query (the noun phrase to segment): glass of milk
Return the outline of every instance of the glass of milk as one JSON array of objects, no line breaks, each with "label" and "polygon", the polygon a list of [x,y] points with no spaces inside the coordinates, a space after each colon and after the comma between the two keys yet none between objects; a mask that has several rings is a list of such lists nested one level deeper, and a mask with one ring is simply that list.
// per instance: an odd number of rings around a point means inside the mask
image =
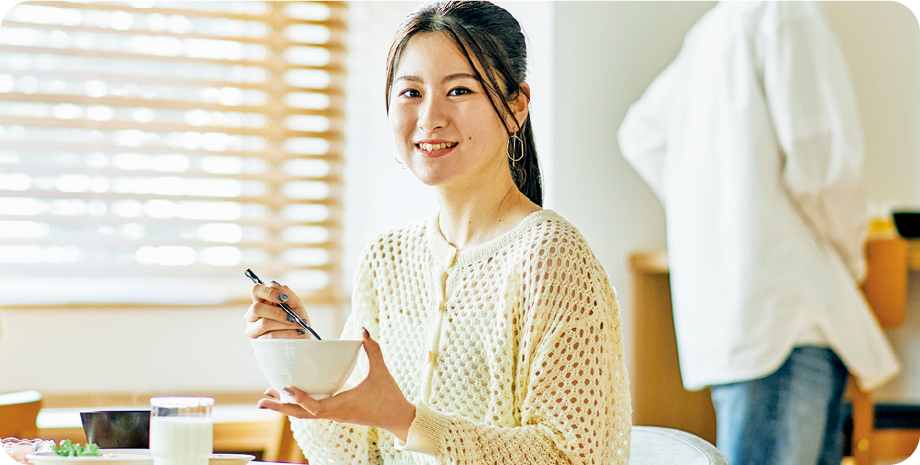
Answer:
[{"label": "glass of milk", "polygon": [[152,397],[149,436],[149,447],[154,460],[154,465],[208,465],[210,455],[213,451],[213,429],[212,410],[215,399],[208,397],[195,397],[168,396],[164,397]]}]

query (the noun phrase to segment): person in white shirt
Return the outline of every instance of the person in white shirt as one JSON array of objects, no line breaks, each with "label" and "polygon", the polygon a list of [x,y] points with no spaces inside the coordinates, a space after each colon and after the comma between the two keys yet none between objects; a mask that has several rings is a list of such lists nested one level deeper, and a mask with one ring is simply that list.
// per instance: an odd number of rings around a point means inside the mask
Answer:
[{"label": "person in white shirt", "polygon": [[628,112],[617,134],[622,154],[657,195],[665,209],[675,327],[683,384],[691,391],[710,386],[717,415],[717,444],[732,464],[816,464],[839,465],[842,458],[842,395],[849,370],[863,389],[870,390],[889,380],[899,369],[898,362],[857,286],[865,273],[864,244],[867,222],[861,175],[863,149],[856,105],[842,54],[815,4],[804,2],[722,2],[705,14],[687,35],[676,59],[656,78]]},{"label": "person in white shirt", "polygon": [[[387,111],[398,154],[418,179],[434,188],[440,208],[427,218],[378,236],[365,247],[355,278],[352,310],[341,337],[363,338],[365,353],[346,390],[318,402],[294,387],[287,388],[296,403],[281,403],[272,389],[258,405],[291,415],[293,434],[311,464],[571,464],[624,465],[628,464],[631,410],[618,303],[606,273],[578,231],[555,212],[543,209],[540,175],[529,114],[530,87],[526,82],[526,44],[519,24],[507,11],[489,2],[447,2],[422,5],[409,15],[396,34],[388,60],[386,94]],[[247,337],[305,337],[275,304],[285,301],[303,317],[307,317],[303,301],[284,285],[255,285],[252,291],[253,303],[245,315]]]}]

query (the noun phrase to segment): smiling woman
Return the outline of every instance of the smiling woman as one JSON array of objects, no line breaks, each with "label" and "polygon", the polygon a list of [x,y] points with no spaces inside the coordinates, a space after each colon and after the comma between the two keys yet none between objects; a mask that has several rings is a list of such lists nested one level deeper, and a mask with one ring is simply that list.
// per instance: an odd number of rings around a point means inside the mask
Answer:
[{"label": "smiling woman", "polygon": [[[344,390],[319,400],[293,385],[272,387],[258,405],[290,416],[293,434],[311,464],[331,463],[626,464],[629,456],[630,406],[618,302],[606,273],[577,229],[553,211],[542,209],[541,182],[529,119],[530,87],[526,79],[526,46],[520,25],[506,10],[489,2],[444,1],[420,5],[399,27],[388,57],[386,94],[390,128],[400,157],[420,181],[433,187],[439,208],[425,218],[378,235],[364,249],[354,281],[351,312],[341,338],[362,340],[364,355]],[[282,301],[305,320],[309,309],[288,285],[253,286],[253,302],[245,316],[247,337],[262,339],[309,338],[276,307]],[[293,363],[305,366],[315,362],[316,353],[301,353]]]},{"label": "smiling woman", "polygon": [[[31,305],[40,294],[42,305],[69,303],[216,304],[246,298],[247,287],[240,285],[243,268],[254,265],[282,281],[318,291],[312,295],[318,304],[341,301],[337,240],[341,203],[339,192],[342,144],[346,4],[314,2],[161,2],[121,4],[92,2],[27,2],[11,7],[0,28],[0,226],[0,305]],[[322,230],[320,234],[299,235],[304,228]]]}]

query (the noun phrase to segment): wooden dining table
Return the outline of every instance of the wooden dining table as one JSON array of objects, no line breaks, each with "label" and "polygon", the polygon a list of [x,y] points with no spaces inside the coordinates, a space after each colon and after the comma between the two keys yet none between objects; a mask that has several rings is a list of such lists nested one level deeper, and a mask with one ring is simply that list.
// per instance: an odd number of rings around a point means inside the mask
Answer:
[{"label": "wooden dining table", "polygon": [[[270,410],[260,409],[254,404],[239,404],[223,405],[217,404],[212,409],[213,425],[213,448],[215,452],[228,453],[245,453],[252,454],[261,459],[272,460],[278,458],[278,449],[285,424],[283,415]],[[68,439],[75,443],[85,444],[86,440],[79,411],[104,409],[100,408],[43,408],[39,413],[37,421],[40,437],[57,441]],[[108,410],[138,409],[137,405],[122,407],[104,407]]]}]

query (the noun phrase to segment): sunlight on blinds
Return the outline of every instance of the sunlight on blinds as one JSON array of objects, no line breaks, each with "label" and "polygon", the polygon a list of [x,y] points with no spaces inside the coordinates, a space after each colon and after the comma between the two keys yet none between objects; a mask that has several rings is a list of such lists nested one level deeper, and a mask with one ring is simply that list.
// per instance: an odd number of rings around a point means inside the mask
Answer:
[{"label": "sunlight on blinds", "polygon": [[313,303],[338,303],[340,297],[339,254],[346,3],[201,1],[135,1],[131,2],[28,2],[13,6],[0,23],[0,305],[83,303],[216,304],[247,299],[250,286],[242,272],[247,268],[295,288],[313,290]]}]

